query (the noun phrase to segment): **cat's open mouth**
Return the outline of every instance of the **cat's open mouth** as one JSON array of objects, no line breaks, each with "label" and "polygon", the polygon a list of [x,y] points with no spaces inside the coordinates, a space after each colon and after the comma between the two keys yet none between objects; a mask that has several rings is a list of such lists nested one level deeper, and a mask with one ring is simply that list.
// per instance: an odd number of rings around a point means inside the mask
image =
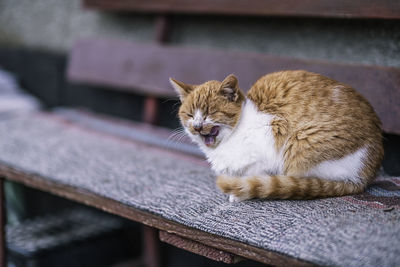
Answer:
[{"label": "cat's open mouth", "polygon": [[218,126],[213,126],[211,129],[209,134],[205,135],[201,134],[202,137],[206,146],[213,146],[215,143],[217,135],[218,137],[220,127]]}]

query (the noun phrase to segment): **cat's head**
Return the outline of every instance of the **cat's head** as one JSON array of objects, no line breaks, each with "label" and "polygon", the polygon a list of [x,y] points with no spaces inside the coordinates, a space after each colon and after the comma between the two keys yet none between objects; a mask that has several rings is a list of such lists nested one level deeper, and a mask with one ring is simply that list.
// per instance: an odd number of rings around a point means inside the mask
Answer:
[{"label": "cat's head", "polygon": [[181,101],[181,105],[179,109],[179,116],[181,123],[192,140],[196,142],[201,146],[212,148],[216,147],[223,139],[230,135],[239,120],[242,104],[245,98],[239,87],[237,78],[231,74],[225,78],[222,82],[218,81],[209,81],[199,85],[190,85],[170,78],[170,82],[178,94]]}]

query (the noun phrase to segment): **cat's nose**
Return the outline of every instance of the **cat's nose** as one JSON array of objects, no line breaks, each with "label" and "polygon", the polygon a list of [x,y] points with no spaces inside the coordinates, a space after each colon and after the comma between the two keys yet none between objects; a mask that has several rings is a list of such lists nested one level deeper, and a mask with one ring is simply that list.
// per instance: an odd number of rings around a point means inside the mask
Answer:
[{"label": "cat's nose", "polygon": [[199,132],[202,130],[202,125],[203,127],[202,123],[195,123],[197,124],[193,124],[194,131],[195,130]]}]

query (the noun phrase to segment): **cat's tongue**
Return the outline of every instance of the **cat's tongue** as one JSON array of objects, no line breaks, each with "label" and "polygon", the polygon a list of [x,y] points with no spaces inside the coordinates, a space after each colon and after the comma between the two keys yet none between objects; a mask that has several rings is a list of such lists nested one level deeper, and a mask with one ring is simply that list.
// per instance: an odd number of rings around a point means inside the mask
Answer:
[{"label": "cat's tongue", "polygon": [[219,133],[219,126],[215,126],[209,131],[211,132],[207,135],[204,135],[204,142],[206,146],[210,146],[214,145],[216,137]]},{"label": "cat's tongue", "polygon": [[211,135],[206,135],[204,138],[204,142],[206,146],[212,146],[215,142],[215,136]]}]

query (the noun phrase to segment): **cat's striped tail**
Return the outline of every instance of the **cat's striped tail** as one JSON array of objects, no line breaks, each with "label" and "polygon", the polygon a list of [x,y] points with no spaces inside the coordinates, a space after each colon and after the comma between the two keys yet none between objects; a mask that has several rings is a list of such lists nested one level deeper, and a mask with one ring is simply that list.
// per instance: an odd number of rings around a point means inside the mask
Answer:
[{"label": "cat's striped tail", "polygon": [[230,201],[237,201],[254,198],[283,199],[308,199],[340,196],[359,193],[363,191],[366,185],[362,183],[358,184],[348,181],[334,181],[313,177],[298,177],[282,175],[241,177],[234,177],[222,175],[217,177],[217,185],[225,194],[231,194]]}]

